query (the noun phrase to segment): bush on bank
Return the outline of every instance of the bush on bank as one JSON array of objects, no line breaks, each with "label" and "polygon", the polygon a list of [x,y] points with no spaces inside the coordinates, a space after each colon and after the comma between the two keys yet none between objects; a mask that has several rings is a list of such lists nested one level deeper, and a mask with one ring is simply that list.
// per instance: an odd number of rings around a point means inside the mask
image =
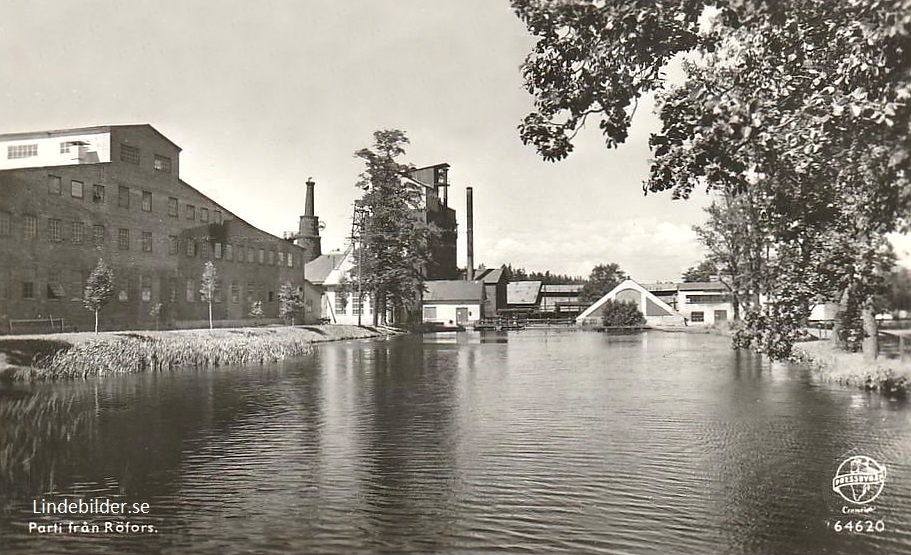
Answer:
[{"label": "bush on bank", "polygon": [[887,359],[880,359],[873,363],[864,360],[862,354],[850,353],[835,349],[828,341],[814,341],[795,344],[790,360],[811,365],[817,377],[823,381],[856,387],[866,390],[879,392],[891,399],[906,399],[911,397],[911,364]]}]

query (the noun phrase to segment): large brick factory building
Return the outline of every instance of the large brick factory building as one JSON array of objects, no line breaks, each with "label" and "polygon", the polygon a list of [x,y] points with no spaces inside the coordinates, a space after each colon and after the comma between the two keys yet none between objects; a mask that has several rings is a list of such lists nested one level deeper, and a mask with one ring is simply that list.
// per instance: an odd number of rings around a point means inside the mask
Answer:
[{"label": "large brick factory building", "polygon": [[[101,313],[101,329],[125,329],[198,326],[208,319],[208,304],[200,298],[200,282],[206,261],[214,262],[219,278],[213,305],[214,318],[225,325],[246,319],[254,302],[261,302],[264,319],[278,318],[278,292],[285,281],[299,288],[304,285],[304,263],[320,254],[318,237],[305,248],[253,227],[179,178],[180,148],[148,124],[109,126],[0,135],[0,333],[57,329],[90,330],[95,318],[81,303],[87,278],[101,257],[115,271],[115,293]],[[302,219],[301,235],[310,235],[309,224]],[[308,237],[297,237],[298,243],[308,244]]]}]

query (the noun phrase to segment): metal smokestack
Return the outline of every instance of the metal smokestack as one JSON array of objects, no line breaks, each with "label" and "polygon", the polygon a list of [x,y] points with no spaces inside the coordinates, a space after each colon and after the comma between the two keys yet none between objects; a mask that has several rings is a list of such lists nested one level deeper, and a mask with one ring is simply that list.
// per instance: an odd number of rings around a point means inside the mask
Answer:
[{"label": "metal smokestack", "polygon": [[467,262],[466,277],[467,281],[474,281],[474,261],[473,228],[473,187],[466,187],[467,203]]}]

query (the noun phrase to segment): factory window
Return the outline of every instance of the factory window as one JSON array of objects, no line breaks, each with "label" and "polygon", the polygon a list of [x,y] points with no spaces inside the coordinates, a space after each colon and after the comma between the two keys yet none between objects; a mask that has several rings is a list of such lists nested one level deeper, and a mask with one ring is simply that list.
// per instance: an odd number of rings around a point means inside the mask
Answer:
[{"label": "factory window", "polygon": [[240,287],[237,281],[233,281],[230,287],[231,303],[235,304],[239,303],[240,299]]},{"label": "factory window", "polygon": [[84,182],[76,180],[71,180],[71,196],[74,198],[78,198],[80,199],[84,198]]},{"label": "factory window", "polygon": [[425,306],[423,316],[424,320],[435,320],[437,317],[437,307],[433,306]]},{"label": "factory window", "polygon": [[362,311],[363,305],[362,299],[358,296],[355,295],[353,299],[352,308],[352,315],[360,315]]},{"label": "factory window", "polygon": [[96,203],[104,203],[105,199],[105,185],[93,184],[93,195],[92,200]]},{"label": "factory window", "polygon": [[190,204],[187,204],[185,209],[186,215],[186,219],[191,220],[195,220],[196,217],[195,206]]},{"label": "factory window", "polygon": [[168,204],[168,215],[171,217],[178,217],[178,199],[174,197],[169,197]]},{"label": "factory window", "polygon": [[179,250],[179,246],[178,237],[173,235],[169,235],[169,250],[168,248],[169,255],[177,255]]},{"label": "factory window", "polygon": [[0,237],[7,237],[11,235],[11,213],[7,211],[0,210]]},{"label": "factory window", "polygon": [[223,251],[222,244],[217,242],[215,243],[214,244],[214,258],[217,259],[222,259],[223,253]]},{"label": "factory window", "polygon": [[208,222],[209,220],[209,211],[206,207],[201,207],[199,210],[199,217],[201,222]]},{"label": "factory window", "polygon": [[71,147],[76,146],[80,146],[87,145],[87,143],[79,141],[65,141],[60,143],[60,154],[67,154],[71,152]]},{"label": "factory window", "polygon": [[247,302],[252,304],[255,300],[255,282],[248,282],[247,287]]},{"label": "factory window", "polygon": [[129,209],[130,205],[130,192],[129,187],[122,185],[118,187],[118,207]]},{"label": "factory window", "polygon": [[169,290],[169,302],[172,304],[176,303],[178,286],[177,285],[177,280],[174,278],[170,278],[168,282]]},{"label": "factory window", "polygon": [[335,310],[337,314],[346,314],[347,299],[347,295],[340,291],[335,293]]},{"label": "factory window", "polygon": [[84,237],[84,226],[83,222],[79,221],[73,221],[71,224],[71,234],[72,242],[78,244],[83,243]]},{"label": "factory window", "polygon": [[269,250],[268,253],[268,265],[274,265],[275,251],[273,250]]},{"label": "factory window", "polygon": [[214,223],[219,224],[221,224],[223,220],[222,212],[219,210],[214,210]]},{"label": "factory window", "polygon": [[19,159],[37,156],[37,144],[27,144],[25,145],[16,145],[8,146],[8,159]]},{"label": "factory window", "polygon": [[154,169],[160,171],[168,173],[172,172],[171,171],[171,159],[167,157],[156,154],[154,158],[153,165]]},{"label": "factory window", "polygon": [[140,276],[140,300],[143,302],[150,302],[152,298],[152,281],[151,277],[147,276]]},{"label": "factory window", "polygon": [[78,302],[82,300],[81,296],[86,282],[86,275],[81,271],[77,270],[73,270],[69,272],[70,274],[70,278],[69,282],[71,286],[71,299],[69,300]]},{"label": "factory window", "polygon": [[714,320],[717,322],[726,321],[727,319],[727,311],[725,310],[715,310],[714,313]]},{"label": "factory window", "polygon": [[22,281],[22,298],[28,300],[35,300],[35,285],[34,281]]},{"label": "factory window", "polygon": [[215,303],[219,303],[223,302],[222,290],[221,285],[221,281],[219,278],[215,278],[213,286],[213,300]]},{"label": "factory window", "polygon": [[240,262],[244,262],[245,260],[245,248],[242,244],[237,247],[237,261]]},{"label": "factory window", "polygon": [[192,257],[196,256],[196,251],[197,249],[195,240],[189,239],[187,241],[187,255],[188,257]]},{"label": "factory window", "polygon": [[275,296],[273,291],[269,291],[268,294],[268,302],[274,302],[274,298]]},{"label": "factory window", "polygon": [[24,238],[28,240],[29,239],[36,239],[37,235],[38,221],[37,216],[31,215],[24,215]]},{"label": "factory window", "polygon": [[152,210],[152,193],[149,191],[142,191],[142,202],[141,207],[142,211],[151,212]]},{"label": "factory window", "polygon": [[224,256],[225,254],[225,259],[229,261],[233,261],[234,257],[233,252],[233,245],[229,244],[225,244],[225,249]]},{"label": "factory window", "polygon": [[700,311],[695,311],[691,313],[691,321],[694,322],[704,322],[704,312]]},{"label": "factory window", "polygon": [[46,295],[49,300],[60,300],[65,296],[64,289],[60,281],[59,272],[53,270],[49,272],[46,290]]},{"label": "factory window", "polygon": [[119,228],[118,235],[118,248],[121,250],[129,250],[130,246],[130,230],[127,228]]},{"label": "factory window", "polygon": [[105,229],[103,225],[93,225],[93,244],[97,247],[102,247],[104,243],[105,233]]},{"label": "factory window", "polygon": [[207,259],[209,258],[209,245],[207,241],[204,241],[200,244],[199,249],[199,253],[202,258]]},{"label": "factory window", "polygon": [[194,281],[191,279],[186,279],[186,301],[191,303],[195,301],[195,292]]},{"label": "factory window", "polygon": [[142,252],[152,252],[152,247],[153,243],[152,238],[152,233],[143,231],[141,236]]},{"label": "factory window", "polygon": [[261,265],[265,263],[265,250],[261,248],[260,247],[259,252],[258,261]]},{"label": "factory window", "polygon": [[61,179],[59,176],[49,175],[48,178],[48,186],[50,194],[61,195]]},{"label": "factory window", "polygon": [[287,255],[287,267],[292,268],[293,268],[293,257],[292,253],[289,252]]},{"label": "factory window", "polygon": [[140,150],[139,148],[124,144],[121,144],[120,157],[121,161],[136,165],[140,165]]},{"label": "factory window", "polygon": [[278,253],[278,265],[280,266],[284,266],[285,264],[285,253],[280,251]]},{"label": "factory window", "polygon": [[247,261],[252,264],[255,260],[254,259],[254,248],[252,247],[248,247],[247,252]]},{"label": "factory window", "polygon": [[52,242],[58,242],[62,241],[61,223],[60,219],[50,218],[48,220],[48,240]]}]

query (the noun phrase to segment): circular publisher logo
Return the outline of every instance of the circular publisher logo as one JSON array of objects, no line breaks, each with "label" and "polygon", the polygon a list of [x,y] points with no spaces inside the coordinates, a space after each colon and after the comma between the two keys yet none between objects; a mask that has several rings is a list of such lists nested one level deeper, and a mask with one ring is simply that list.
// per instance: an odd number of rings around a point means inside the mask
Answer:
[{"label": "circular publisher logo", "polygon": [[866,504],[875,500],[882,491],[886,476],[886,468],[870,457],[862,455],[857,455],[844,460],[838,468],[832,483],[833,490],[850,503],[859,504]]}]

